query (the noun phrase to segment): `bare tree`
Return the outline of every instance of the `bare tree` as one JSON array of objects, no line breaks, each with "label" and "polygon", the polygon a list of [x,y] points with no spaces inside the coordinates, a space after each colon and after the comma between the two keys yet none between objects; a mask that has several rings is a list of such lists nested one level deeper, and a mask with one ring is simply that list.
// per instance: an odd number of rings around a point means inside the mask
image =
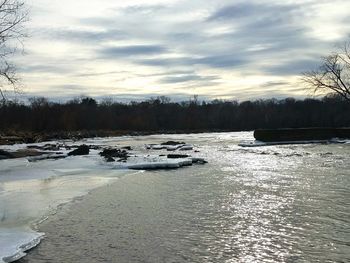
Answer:
[{"label": "bare tree", "polygon": [[5,101],[5,97],[1,89],[1,88],[5,83],[12,85],[15,89],[15,85],[18,81],[16,74],[16,69],[14,65],[9,61],[10,57],[16,53],[18,49],[18,45],[22,45],[22,40],[25,35],[23,23],[27,20],[28,14],[23,2],[20,0],[0,0],[0,94],[3,101]]},{"label": "bare tree", "polygon": [[315,93],[322,92],[330,92],[338,95],[345,99],[345,100],[350,101],[350,41],[348,41],[337,51],[328,56],[322,58],[323,62],[319,69],[303,73],[303,79],[312,89],[313,87]]}]

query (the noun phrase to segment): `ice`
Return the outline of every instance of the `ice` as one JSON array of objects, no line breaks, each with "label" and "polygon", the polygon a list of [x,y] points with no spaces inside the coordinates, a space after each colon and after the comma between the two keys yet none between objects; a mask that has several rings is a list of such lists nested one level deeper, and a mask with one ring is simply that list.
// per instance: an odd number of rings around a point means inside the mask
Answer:
[{"label": "ice", "polygon": [[191,158],[168,159],[165,157],[160,157],[152,156],[154,157],[148,156],[150,157],[136,158],[138,157],[132,159],[122,166],[133,170],[141,170],[162,169],[173,169],[180,168],[180,167],[192,165],[193,162]]},{"label": "ice", "polygon": [[44,234],[36,232],[27,227],[18,227],[16,228],[0,228],[0,255],[2,255],[0,262],[11,262],[15,261],[24,256],[26,251],[34,247],[40,243],[40,241]]},{"label": "ice", "polygon": [[0,162],[0,262],[10,262],[23,256],[25,250],[29,249],[39,243],[42,234],[31,230],[32,225],[43,219],[50,213],[54,212],[59,206],[87,193],[92,189],[106,184],[127,173],[127,170],[113,170],[106,166],[99,156],[95,153],[90,156],[76,156],[58,160],[43,160],[35,162],[30,162],[25,158],[2,160]]},{"label": "ice", "polygon": [[147,144],[145,145],[146,149],[153,150],[165,150],[169,151],[182,150],[193,150],[193,146],[189,144],[183,144],[171,145],[153,144]]},{"label": "ice", "polygon": [[[33,230],[36,223],[44,219],[51,213],[55,212],[57,208],[79,196],[83,196],[92,189],[109,183],[128,173],[136,173],[131,170],[166,169],[174,169],[198,163],[205,163],[202,159],[193,157],[174,159],[168,159],[166,155],[159,156],[159,151],[154,156],[150,150],[193,150],[193,146],[185,144],[173,145],[150,144],[146,146],[149,150],[144,149],[145,137],[131,138],[103,138],[92,139],[76,142],[50,142],[50,144],[60,143],[68,146],[85,144],[100,145],[111,147],[121,146],[126,143],[136,149],[126,162],[119,162],[107,163],[98,154],[100,150],[91,150],[89,155],[83,156],[65,156],[69,150],[61,148],[59,152],[49,152],[43,155],[34,157],[0,160],[0,262],[11,262],[25,255],[25,251],[37,245],[44,234]],[[13,151],[27,148],[28,144],[0,146],[1,149]],[[145,139],[151,141],[155,139],[158,144],[164,139],[150,136]],[[34,145],[44,146],[47,142]]]},{"label": "ice", "polygon": [[185,144],[187,145],[183,145],[178,149],[181,151],[193,150],[193,146],[191,145]]}]

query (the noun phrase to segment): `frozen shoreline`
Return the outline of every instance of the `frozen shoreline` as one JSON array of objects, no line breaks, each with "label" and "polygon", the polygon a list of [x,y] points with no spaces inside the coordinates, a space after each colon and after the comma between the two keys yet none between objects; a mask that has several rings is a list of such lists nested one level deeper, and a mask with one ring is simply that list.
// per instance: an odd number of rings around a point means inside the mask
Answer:
[{"label": "frozen shoreline", "polygon": [[[108,184],[126,174],[136,173],[132,170],[163,169],[169,169],[178,168],[196,163],[204,163],[203,158],[186,158],[170,159],[156,151],[157,155],[149,155],[149,150],[145,150],[144,144],[139,145],[137,150],[130,155],[128,162],[107,162],[98,154],[99,150],[91,149],[89,155],[79,156],[66,156],[71,149],[69,145],[76,145],[82,142],[65,142],[63,144],[68,146],[66,150],[59,148],[65,158],[52,160],[44,159],[50,154],[56,156],[55,152],[36,157],[20,158],[1,160],[0,173],[0,251],[0,262],[11,262],[17,260],[25,255],[25,251],[38,245],[44,234],[37,232],[33,226],[62,205],[69,203],[77,197],[86,195],[91,190]],[[87,140],[94,145],[104,144],[113,146],[115,138],[99,138]],[[0,149],[15,151],[26,149],[29,144],[1,145]],[[45,143],[31,144],[30,148],[35,145],[41,147],[46,144]],[[57,144],[62,143],[58,141],[50,143]]]}]

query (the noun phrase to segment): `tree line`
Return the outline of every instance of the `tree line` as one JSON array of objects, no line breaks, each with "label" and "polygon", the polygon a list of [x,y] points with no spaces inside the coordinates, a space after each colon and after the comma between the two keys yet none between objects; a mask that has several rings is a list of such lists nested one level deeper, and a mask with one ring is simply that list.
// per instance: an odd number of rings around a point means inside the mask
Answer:
[{"label": "tree line", "polygon": [[128,131],[161,132],[230,131],[236,131],[251,130],[259,128],[287,128],[310,127],[339,127],[350,126],[350,103],[338,96],[327,96],[321,99],[310,99],[299,100],[292,98],[278,100],[272,99],[238,102],[221,100],[205,101],[200,101],[196,99],[180,102],[172,102],[166,97],[158,97],[146,101],[125,103],[115,102],[110,99],[106,99],[99,102],[92,98],[86,97],[77,98],[63,103],[52,102],[45,98],[31,98],[28,103],[24,103],[9,101],[0,104],[0,132],[18,131],[39,132],[39,133],[64,131],[101,130]]}]

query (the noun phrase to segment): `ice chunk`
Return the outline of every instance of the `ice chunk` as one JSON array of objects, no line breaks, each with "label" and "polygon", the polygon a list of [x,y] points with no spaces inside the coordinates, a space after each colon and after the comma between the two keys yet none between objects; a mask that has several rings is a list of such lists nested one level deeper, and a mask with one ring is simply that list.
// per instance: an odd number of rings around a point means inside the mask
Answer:
[{"label": "ice chunk", "polygon": [[193,146],[191,145],[185,144],[187,145],[183,145],[178,149],[181,151],[193,150]]},{"label": "ice chunk", "polygon": [[0,262],[12,262],[17,260],[24,256],[26,251],[38,245],[43,236],[43,233],[39,233],[32,230],[27,227],[18,227],[14,228],[0,228],[0,237],[1,235],[0,244]]}]

